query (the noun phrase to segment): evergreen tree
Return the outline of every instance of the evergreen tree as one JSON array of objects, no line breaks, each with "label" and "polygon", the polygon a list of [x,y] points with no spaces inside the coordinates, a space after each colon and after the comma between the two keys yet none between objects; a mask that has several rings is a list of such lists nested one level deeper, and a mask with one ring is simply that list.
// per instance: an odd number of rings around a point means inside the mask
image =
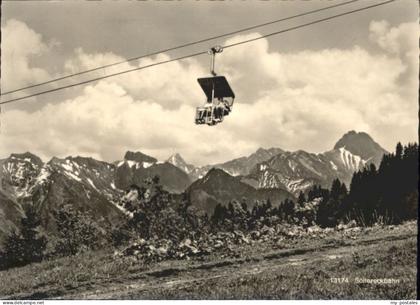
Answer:
[{"label": "evergreen tree", "polygon": [[39,229],[41,225],[41,221],[37,212],[33,205],[26,205],[25,210],[25,217],[21,221],[21,233],[25,247],[25,256],[28,261],[35,262],[41,261],[43,257],[47,242],[46,236],[40,236]]},{"label": "evergreen tree", "polygon": [[304,207],[303,206],[306,201],[306,199],[304,194],[301,190],[298,197],[298,199],[297,203],[298,203],[300,207]]},{"label": "evergreen tree", "polygon": [[289,199],[285,199],[281,205],[279,207],[280,216],[283,220],[290,221],[295,215],[295,204],[293,200]]},{"label": "evergreen tree", "polygon": [[331,190],[328,197],[324,197],[321,201],[319,205],[317,213],[316,220],[319,225],[323,227],[331,227],[337,225],[339,220],[340,220],[343,207],[343,202],[347,194],[347,190],[344,184],[341,183],[339,179],[335,179],[332,183]]},{"label": "evergreen tree", "polygon": [[270,199],[267,199],[265,206],[265,212],[267,212],[272,209],[272,204]]},{"label": "evergreen tree", "polygon": [[316,198],[325,198],[329,196],[329,190],[327,189],[322,188],[320,185],[315,185],[309,190],[308,194],[308,198],[307,200],[308,202],[313,200]]},{"label": "evergreen tree", "polygon": [[227,215],[227,211],[225,207],[219,203],[218,203],[215,208],[214,211],[212,218],[212,222],[217,224],[223,221],[224,219]]},{"label": "evergreen tree", "polygon": [[395,155],[397,159],[402,159],[403,153],[403,147],[401,143],[399,142],[398,141],[396,148],[396,153]]},{"label": "evergreen tree", "polygon": [[6,268],[25,265],[32,262],[38,262],[42,260],[44,256],[44,252],[46,248],[47,240],[45,236],[40,235],[39,229],[41,224],[39,216],[34,206],[32,205],[25,205],[24,210],[25,216],[21,219],[19,231],[15,230],[9,235],[5,242],[4,252],[3,252],[1,261],[2,261],[1,268]]},{"label": "evergreen tree", "polygon": [[313,199],[321,197],[319,193],[319,191],[321,187],[318,185],[313,185],[311,189],[309,190],[308,195],[308,201],[312,201]]}]

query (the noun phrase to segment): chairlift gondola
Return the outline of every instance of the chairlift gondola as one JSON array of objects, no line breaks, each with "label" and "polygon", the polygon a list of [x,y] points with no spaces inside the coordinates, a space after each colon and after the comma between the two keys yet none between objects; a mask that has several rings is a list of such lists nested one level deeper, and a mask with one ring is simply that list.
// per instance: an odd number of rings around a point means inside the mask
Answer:
[{"label": "chairlift gondola", "polygon": [[224,117],[231,112],[235,96],[235,95],[229,84],[224,76],[219,76],[214,72],[215,58],[216,53],[220,53],[224,50],[219,46],[209,49],[209,54],[212,56],[211,61],[211,67],[210,71],[212,75],[211,77],[198,78],[197,80],[206,96],[206,102],[202,107],[197,107],[195,121],[196,124],[205,124],[212,126],[223,121]]}]

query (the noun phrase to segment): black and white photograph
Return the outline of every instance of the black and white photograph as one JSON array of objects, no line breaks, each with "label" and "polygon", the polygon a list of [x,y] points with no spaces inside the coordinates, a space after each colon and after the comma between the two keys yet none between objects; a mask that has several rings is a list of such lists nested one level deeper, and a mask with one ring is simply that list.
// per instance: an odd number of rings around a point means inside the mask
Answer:
[{"label": "black and white photograph", "polygon": [[94,300],[136,301],[155,300],[274,300],[291,301],[358,300],[362,304],[370,300],[417,302],[418,205],[419,173],[419,4],[417,0],[169,1],[2,0],[1,4],[0,153],[0,301],[4,304],[45,304],[59,300],[90,302]]}]

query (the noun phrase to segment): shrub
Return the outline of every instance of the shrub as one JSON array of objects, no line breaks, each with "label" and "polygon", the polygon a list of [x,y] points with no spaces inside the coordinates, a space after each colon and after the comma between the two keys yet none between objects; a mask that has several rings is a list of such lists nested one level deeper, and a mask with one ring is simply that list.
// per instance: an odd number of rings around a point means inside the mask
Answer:
[{"label": "shrub", "polygon": [[98,238],[101,234],[100,230],[96,223],[93,221],[93,217],[87,212],[83,213],[74,209],[71,205],[64,205],[55,211],[55,219],[58,230],[57,231],[57,235],[58,239],[55,246],[55,255],[63,256],[70,255],[74,255],[85,250],[95,249],[99,246],[100,238]]}]

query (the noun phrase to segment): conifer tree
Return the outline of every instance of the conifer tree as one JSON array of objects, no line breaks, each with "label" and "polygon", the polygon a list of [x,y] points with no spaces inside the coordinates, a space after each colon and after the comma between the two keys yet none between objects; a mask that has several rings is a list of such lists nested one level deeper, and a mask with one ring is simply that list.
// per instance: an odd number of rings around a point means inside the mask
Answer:
[{"label": "conifer tree", "polygon": [[298,199],[297,203],[298,203],[300,207],[304,207],[303,206],[306,201],[306,199],[304,194],[301,190],[298,197]]},{"label": "conifer tree", "polygon": [[44,252],[46,248],[47,241],[46,237],[41,235],[39,231],[41,223],[39,216],[35,208],[32,204],[24,205],[24,216],[21,220],[19,230],[15,230],[6,238],[4,250],[2,257],[2,268],[6,268],[25,265],[32,262],[38,262],[42,260],[44,256]]}]

